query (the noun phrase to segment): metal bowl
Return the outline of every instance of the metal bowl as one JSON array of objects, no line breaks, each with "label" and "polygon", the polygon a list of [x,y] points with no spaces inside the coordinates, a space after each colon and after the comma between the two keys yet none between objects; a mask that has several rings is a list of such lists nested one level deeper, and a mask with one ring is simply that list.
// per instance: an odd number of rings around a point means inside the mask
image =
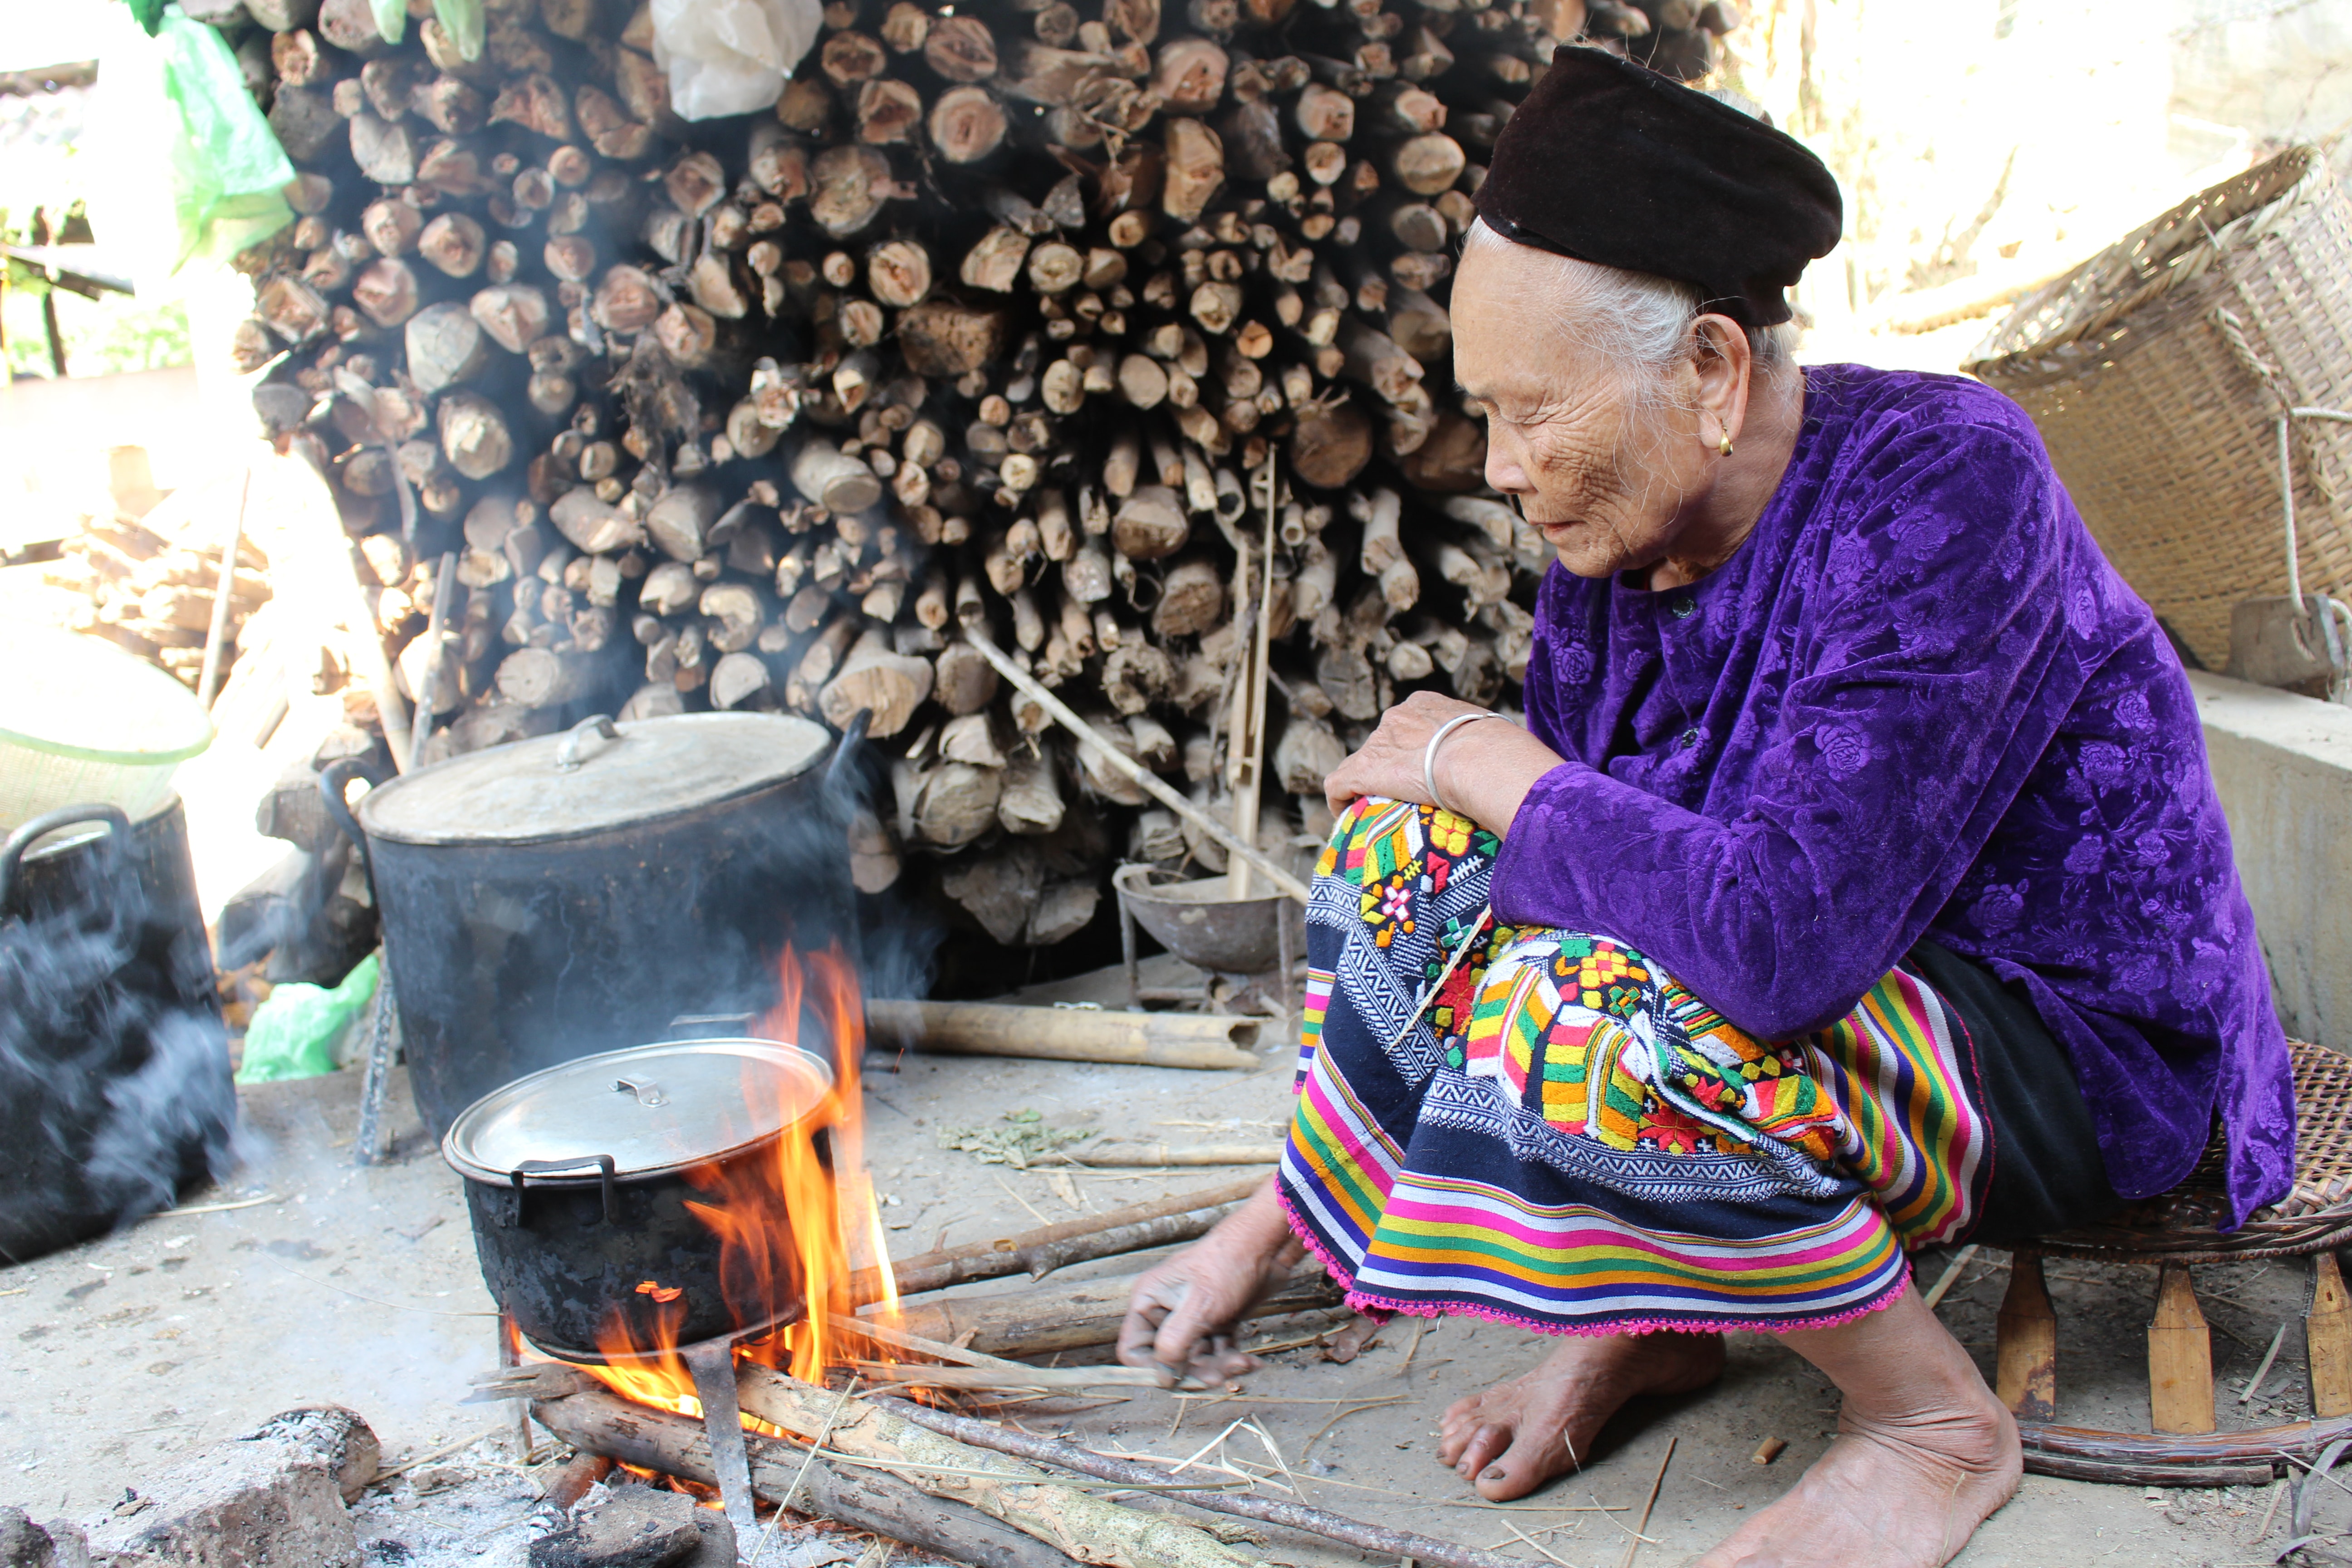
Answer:
[{"label": "metal bowl", "polygon": [[1241,900],[1232,898],[1230,877],[1222,875],[1180,882],[1148,863],[1120,866],[1112,878],[1115,889],[1129,916],[1171,953],[1200,969],[1231,974],[1260,974],[1276,968],[1282,953],[1282,921],[1292,918],[1285,907],[1292,902],[1286,895],[1272,891]]}]

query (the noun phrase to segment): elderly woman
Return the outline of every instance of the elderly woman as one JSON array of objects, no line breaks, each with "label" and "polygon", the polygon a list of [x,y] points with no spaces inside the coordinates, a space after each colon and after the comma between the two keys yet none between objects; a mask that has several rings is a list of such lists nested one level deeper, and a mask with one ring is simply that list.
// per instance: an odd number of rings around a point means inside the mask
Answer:
[{"label": "elderly woman", "polygon": [[1840,1436],[1790,1494],[1702,1559],[1703,1563],[1942,1564],[2013,1491],[2021,1469],[2015,1424],[1908,1281],[1907,1249],[1978,1239],[1998,1244],[2087,1221],[2177,1184],[2216,1135],[2226,1148],[2231,1224],[2288,1187],[2293,1120],[2286,1055],[2182,670],[2155,617],[2102,560],[2022,413],[1992,392],[1954,378],[1789,363],[1784,289],[1839,234],[1835,184],[1801,145],[1718,101],[1592,50],[1563,49],[1498,142],[1453,293],[1456,376],[1488,417],[1487,475],[1558,552],[1538,592],[1523,728],[1429,693],[1400,704],[1326,784],[1339,820],[1309,907],[1310,988],[1297,1109],[1280,1174],[1251,1204],[1139,1284],[1121,1348],[1130,1363],[1225,1376],[1246,1367],[1227,1335],[1244,1305],[1308,1249],[1367,1313],[1470,1313],[1563,1338],[1539,1367],[1447,1411],[1440,1455],[1489,1500],[1515,1499],[1570,1467],[1629,1396],[1700,1389],[1720,1373],[1727,1331],[1771,1333],[1843,1391]]}]

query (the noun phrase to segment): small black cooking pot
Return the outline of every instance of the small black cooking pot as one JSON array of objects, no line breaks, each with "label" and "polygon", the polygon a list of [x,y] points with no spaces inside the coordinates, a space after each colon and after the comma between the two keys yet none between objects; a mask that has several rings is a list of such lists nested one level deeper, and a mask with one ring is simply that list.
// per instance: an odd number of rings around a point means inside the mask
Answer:
[{"label": "small black cooking pot", "polygon": [[454,758],[368,792],[354,816],[342,797],[352,770],[339,763],[321,774],[330,810],[364,850],[381,917],[386,964],[417,1107],[437,1138],[470,1103],[500,1085],[583,1055],[661,1037],[680,1014],[763,1016],[779,999],[778,959],[788,942],[805,952],[856,935],[844,817],[823,765],[833,741],[823,725],[784,715],[715,711],[620,723],[594,717],[567,734],[523,741]]},{"label": "small black cooking pot", "polygon": [[[120,1219],[169,1205],[183,1185],[227,1168],[236,1103],[208,940],[195,890],[184,816],[178,801],[134,826],[112,805],[67,807],[27,823],[0,846],[0,1258],[18,1260],[104,1230]],[[78,837],[65,831],[79,826],[104,829]]]},{"label": "small black cooking pot", "polygon": [[[825,1062],[792,1046],[749,1038],[651,1045],[585,1057],[506,1085],[462,1111],[443,1140],[444,1157],[462,1175],[484,1282],[523,1334],[546,1353],[574,1362],[603,1362],[616,1323],[638,1349],[764,1333],[803,1319],[807,1306],[780,1278],[764,1292],[742,1267],[721,1269],[719,1237],[687,1204],[725,1208],[725,1177],[775,1159],[779,1139],[806,1134],[834,1080]],[[779,1257],[793,1256],[788,1216],[762,1211],[764,1239]]]}]

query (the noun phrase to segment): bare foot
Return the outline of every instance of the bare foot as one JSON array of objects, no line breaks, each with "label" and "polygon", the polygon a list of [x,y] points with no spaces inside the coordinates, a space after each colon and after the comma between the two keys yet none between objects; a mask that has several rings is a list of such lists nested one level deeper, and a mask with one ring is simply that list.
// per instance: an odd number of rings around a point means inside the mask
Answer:
[{"label": "bare foot", "polygon": [[[1847,1394],[1836,1440],[1791,1490],[1696,1563],[1693,1568],[1847,1568],[1864,1562],[1874,1568],[1940,1568],[1961,1551],[1978,1526],[2016,1492],[2022,1471],[2017,1426],[1956,1345],[1942,1350],[1949,1336],[1927,1314],[1915,1291],[1887,1312],[1869,1314],[1861,1331],[1877,1334],[1880,1321],[1899,1332],[1905,1317],[1919,1320],[1932,1334],[1913,1333],[1914,1355],[1894,1359],[1877,1345],[1877,1367],[1838,1363],[1801,1345],[1811,1359],[1839,1373]],[[1825,1341],[1859,1331],[1851,1329],[1787,1338]],[[1866,1369],[1882,1374],[1865,1379],[1852,1374]]]},{"label": "bare foot", "polygon": [[1938,1568],[1958,1554],[1979,1525],[2015,1493],[2021,1473],[2018,1433],[2009,1412],[1989,1398],[1985,1407],[1929,1423],[1874,1422],[1853,1415],[1841,1415],[1839,1437],[1790,1492],[1697,1562],[1693,1568],[1846,1568],[1862,1562],[1878,1568]]},{"label": "bare foot", "polygon": [[1521,1377],[1454,1402],[1444,1415],[1439,1458],[1472,1482],[1482,1497],[1497,1502],[1524,1496],[1551,1478],[1576,1467],[1601,1426],[1628,1399],[1636,1395],[1681,1394],[1703,1387],[1719,1376],[1726,1357],[1720,1335],[1661,1332],[1622,1336],[1568,1336],[1540,1365]]}]

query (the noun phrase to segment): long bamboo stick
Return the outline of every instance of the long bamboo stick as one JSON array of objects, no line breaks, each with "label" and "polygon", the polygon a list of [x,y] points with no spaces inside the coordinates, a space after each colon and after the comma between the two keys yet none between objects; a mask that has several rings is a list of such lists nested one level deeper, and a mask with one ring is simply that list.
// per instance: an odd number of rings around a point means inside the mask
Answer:
[{"label": "long bamboo stick", "polygon": [[1303,904],[1310,900],[1307,887],[1254,846],[1243,842],[1229,827],[1194,805],[1154,773],[1129,757],[977,630],[967,630],[968,642],[997,670],[1000,676],[1041,706],[1049,716],[1163,805],[1263,874],[1279,891]]},{"label": "long bamboo stick", "polygon": [[1202,1069],[1255,1069],[1262,1063],[1244,1047],[1255,1044],[1263,1021],[1250,1017],[1025,1006],[990,1003],[877,1000],[867,1003],[868,1028],[880,1043],[897,1037],[927,1053],[979,1055]]}]

